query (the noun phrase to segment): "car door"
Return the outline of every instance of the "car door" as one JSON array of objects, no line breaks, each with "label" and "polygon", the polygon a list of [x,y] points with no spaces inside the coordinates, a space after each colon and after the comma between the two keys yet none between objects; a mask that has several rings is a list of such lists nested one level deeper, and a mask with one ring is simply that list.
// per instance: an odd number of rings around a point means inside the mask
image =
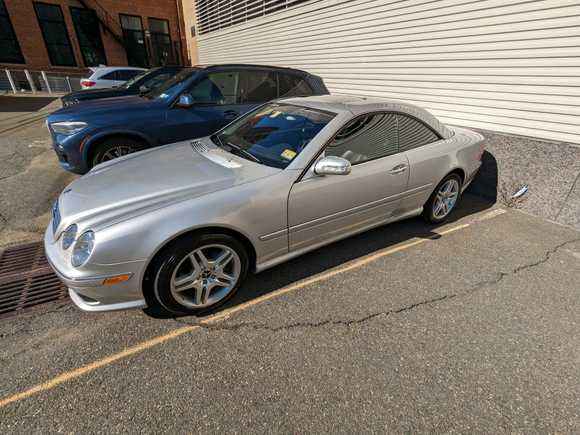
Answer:
[{"label": "car door", "polygon": [[442,140],[436,132],[420,120],[405,114],[397,114],[397,123],[399,146],[400,151],[404,152],[409,162],[409,177],[408,192],[402,204],[402,208],[406,210],[412,210],[423,206],[436,186],[447,173],[449,169],[449,158]]},{"label": "car door", "polygon": [[350,174],[318,176],[310,169],[304,178],[293,185],[290,192],[288,201],[289,247],[291,252],[334,240],[386,221],[396,213],[408,183],[408,162],[406,156],[398,150],[396,127],[396,115],[391,113],[373,113],[358,117],[342,128],[323,152],[323,156],[337,156],[349,160],[352,166]]},{"label": "car door", "polygon": [[201,137],[211,134],[238,116],[239,84],[239,71],[233,70],[221,70],[204,74],[192,83],[181,95],[188,94],[192,97],[193,104],[189,107],[181,107],[175,104],[168,109],[166,120],[166,126],[163,130],[165,143]]}]

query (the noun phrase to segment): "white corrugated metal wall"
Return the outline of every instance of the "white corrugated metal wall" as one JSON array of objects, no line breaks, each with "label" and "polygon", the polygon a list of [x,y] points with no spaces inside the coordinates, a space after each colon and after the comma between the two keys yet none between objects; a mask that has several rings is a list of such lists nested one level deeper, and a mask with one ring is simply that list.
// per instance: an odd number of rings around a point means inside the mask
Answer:
[{"label": "white corrugated metal wall", "polygon": [[446,123],[556,140],[580,143],[580,1],[551,0],[535,1],[500,0],[430,0],[314,0],[292,8],[198,36],[199,56],[201,64],[232,62],[272,64],[301,68],[322,76],[332,93],[390,97],[415,103],[431,111]]}]

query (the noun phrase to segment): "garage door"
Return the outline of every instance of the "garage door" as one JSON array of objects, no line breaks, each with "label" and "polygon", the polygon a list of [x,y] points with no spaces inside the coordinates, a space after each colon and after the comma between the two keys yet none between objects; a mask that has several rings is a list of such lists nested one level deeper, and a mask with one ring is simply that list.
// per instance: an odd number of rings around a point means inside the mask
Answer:
[{"label": "garage door", "polygon": [[294,2],[285,0],[198,1],[199,58],[201,63],[241,62],[280,65],[301,68],[322,76],[332,93],[388,97],[412,102],[430,110],[447,123],[561,141],[580,143],[580,1],[547,0],[543,1],[489,0],[478,1],[372,0],[315,0]]}]

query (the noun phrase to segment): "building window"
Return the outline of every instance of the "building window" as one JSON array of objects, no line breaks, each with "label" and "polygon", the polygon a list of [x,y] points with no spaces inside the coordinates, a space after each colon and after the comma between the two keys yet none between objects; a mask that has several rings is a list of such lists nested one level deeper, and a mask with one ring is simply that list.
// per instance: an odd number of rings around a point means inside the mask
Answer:
[{"label": "building window", "polygon": [[0,62],[11,63],[24,63],[24,59],[12,25],[5,5],[4,0],[0,0]]},{"label": "building window", "polygon": [[169,28],[169,23],[167,20],[154,18],[149,18],[149,26],[151,46],[153,66],[157,66],[175,63],[175,57],[173,51]]},{"label": "building window", "polygon": [[76,62],[61,8],[57,5],[34,2],[34,6],[38,21],[42,31],[43,36],[51,64],[57,66],[76,66]]},{"label": "building window", "polygon": [[72,7],[70,9],[75,29],[85,66],[97,66],[101,64],[105,65],[107,63],[102,40],[99,21],[95,11],[91,9]]},{"label": "building window", "polygon": [[248,21],[249,20],[285,10],[291,7],[300,5],[312,0],[257,0],[251,1],[229,0],[221,0],[218,6],[214,0],[196,0],[196,10],[198,25],[198,31],[200,35]]},{"label": "building window", "polygon": [[125,48],[129,65],[139,67],[148,67],[147,49],[146,48],[142,22],[141,17],[129,15],[120,14],[121,25],[123,32],[123,37],[125,44]]}]

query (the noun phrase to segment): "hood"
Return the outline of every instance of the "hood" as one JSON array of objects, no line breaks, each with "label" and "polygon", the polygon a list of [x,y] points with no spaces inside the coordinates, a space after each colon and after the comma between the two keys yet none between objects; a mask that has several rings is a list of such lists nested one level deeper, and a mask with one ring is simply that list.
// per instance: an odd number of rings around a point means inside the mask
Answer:
[{"label": "hood", "polygon": [[233,155],[214,145],[208,138],[200,140],[181,142],[147,150],[120,158],[97,166],[87,174],[71,183],[63,192],[59,199],[61,221],[57,230],[57,234],[73,223],[96,229],[157,209],[212,193],[218,190],[226,189],[278,173],[279,169],[255,163]]},{"label": "hood", "polygon": [[85,116],[103,113],[109,114],[112,112],[121,112],[126,113],[137,108],[146,109],[159,105],[158,101],[132,95],[133,96],[126,96],[98,99],[83,101],[83,104],[67,106],[60,109],[49,115],[49,122],[68,120],[75,119],[80,119]]},{"label": "hood", "polygon": [[86,99],[95,99],[125,96],[129,94],[131,90],[120,87],[116,88],[110,88],[92,89],[82,90],[70,93],[62,97],[62,100],[68,101],[72,101],[76,100],[83,101]]}]

